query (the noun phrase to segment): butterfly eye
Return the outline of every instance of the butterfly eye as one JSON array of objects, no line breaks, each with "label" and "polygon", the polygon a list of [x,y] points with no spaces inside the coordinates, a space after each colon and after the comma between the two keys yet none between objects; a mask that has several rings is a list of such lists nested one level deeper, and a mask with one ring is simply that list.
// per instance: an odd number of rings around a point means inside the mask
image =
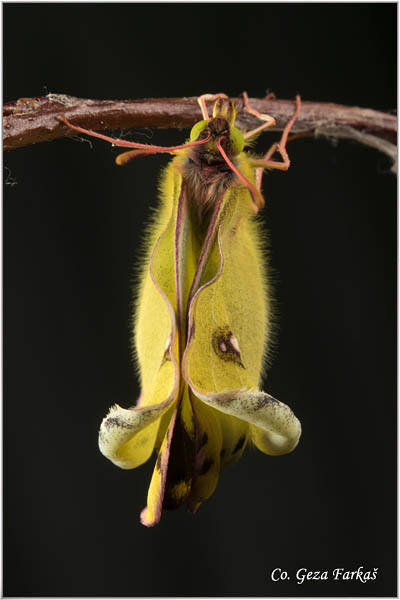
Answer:
[{"label": "butterfly eye", "polygon": [[195,124],[191,130],[190,135],[190,141],[196,141],[200,135],[201,133],[206,127],[209,121],[207,120],[201,120]]},{"label": "butterfly eye", "polygon": [[241,153],[244,147],[244,138],[240,130],[235,127],[232,127],[231,130],[230,134],[230,138],[232,153],[233,155],[237,155]]}]

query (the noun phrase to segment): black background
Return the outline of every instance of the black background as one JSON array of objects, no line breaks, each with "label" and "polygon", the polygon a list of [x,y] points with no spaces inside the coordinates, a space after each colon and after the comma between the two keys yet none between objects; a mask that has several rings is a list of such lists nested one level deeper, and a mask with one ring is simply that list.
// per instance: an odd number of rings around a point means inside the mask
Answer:
[{"label": "black background", "polygon": [[[163,514],[160,525],[148,530],[139,523],[154,460],[134,471],[120,471],[97,451],[97,428],[112,403],[130,406],[139,392],[131,364],[129,327],[132,278],[142,227],[155,202],[159,169],[169,161],[164,157],[145,158],[123,169],[113,164],[117,151],[104,142],[64,139],[6,153],[6,185],[3,208],[4,238],[4,595],[11,596],[394,596],[396,592],[396,320],[396,181],[386,157],[350,142],[297,141],[289,149],[293,165],[287,173],[270,173],[263,182],[268,204],[263,214],[269,231],[280,327],[274,362],[264,389],[291,406],[304,425],[301,443],[291,455],[274,458],[248,449],[238,464],[222,474],[216,492],[193,517],[184,509]],[[292,98],[299,92],[304,100],[327,101],[391,111],[396,107],[396,4],[204,4],[4,4],[4,101],[53,92],[98,99],[195,96],[205,92],[247,93],[259,98],[272,89],[280,98]],[[184,140],[188,131],[131,131],[130,139],[167,145]],[[333,581],[332,569],[354,570],[379,568],[376,582]],[[329,581],[296,584],[297,569],[329,571]],[[291,580],[273,583],[269,574],[276,566],[288,572]],[[275,136],[272,132],[260,137],[259,148],[265,151]]]}]

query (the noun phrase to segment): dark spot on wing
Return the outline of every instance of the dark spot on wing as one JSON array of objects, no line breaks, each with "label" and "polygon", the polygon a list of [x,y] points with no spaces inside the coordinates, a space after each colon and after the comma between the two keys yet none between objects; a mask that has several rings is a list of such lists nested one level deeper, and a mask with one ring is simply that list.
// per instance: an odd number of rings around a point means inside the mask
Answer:
[{"label": "dark spot on wing", "polygon": [[161,472],[162,455],[161,451],[160,453],[159,451],[158,457],[156,463],[156,467],[159,472]]},{"label": "dark spot on wing", "polygon": [[224,448],[222,448],[220,452],[220,457],[222,458],[224,457],[226,453],[226,449]]},{"label": "dark spot on wing", "polygon": [[238,345],[238,341],[228,326],[219,327],[212,333],[212,346],[214,351],[219,358],[227,362],[233,362],[243,368],[245,368],[241,359],[241,356]]},{"label": "dark spot on wing", "polygon": [[167,346],[169,347],[165,350],[160,366],[160,368],[167,362],[171,361],[170,348],[170,346]]},{"label": "dark spot on wing", "polygon": [[260,394],[256,400],[253,404],[252,412],[255,412],[264,408],[269,405],[278,404],[279,404],[279,401],[273,397],[267,394]]},{"label": "dark spot on wing", "polygon": [[232,450],[232,455],[239,451],[243,446],[245,441],[246,437],[245,435],[242,435],[239,439],[233,451]]},{"label": "dark spot on wing", "polygon": [[105,421],[104,425],[107,430],[108,430],[112,427],[118,427],[128,429],[132,429],[132,425],[124,421],[118,417],[110,417]]},{"label": "dark spot on wing", "polygon": [[207,443],[208,439],[208,435],[205,431],[200,442],[199,449],[201,449]]},{"label": "dark spot on wing", "polygon": [[203,463],[199,471],[199,475],[204,475],[209,471],[211,467],[214,463],[214,460],[210,458],[206,458]]}]

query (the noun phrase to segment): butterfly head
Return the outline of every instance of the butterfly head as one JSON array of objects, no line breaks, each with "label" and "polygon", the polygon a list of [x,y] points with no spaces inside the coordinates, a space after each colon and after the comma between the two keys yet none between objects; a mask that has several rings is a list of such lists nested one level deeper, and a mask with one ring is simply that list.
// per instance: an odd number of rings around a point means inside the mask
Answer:
[{"label": "butterfly head", "polygon": [[219,156],[218,141],[226,152],[232,157],[236,156],[242,152],[244,147],[244,139],[242,134],[239,129],[234,126],[237,110],[233,102],[220,97],[215,103],[213,111],[213,118],[206,120],[202,120],[196,123],[191,130],[190,137],[191,142],[203,139],[209,137],[209,141],[205,145],[205,149],[209,154]]}]

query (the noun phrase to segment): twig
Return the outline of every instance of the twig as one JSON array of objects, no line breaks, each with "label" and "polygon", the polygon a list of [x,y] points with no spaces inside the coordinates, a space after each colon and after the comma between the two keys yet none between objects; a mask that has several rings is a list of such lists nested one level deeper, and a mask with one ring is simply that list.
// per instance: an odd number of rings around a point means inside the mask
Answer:
[{"label": "twig", "polygon": [[[65,114],[70,122],[85,128],[98,131],[107,130],[119,130],[148,127],[155,128],[189,128],[202,117],[196,98],[174,98],[114,101],[82,99],[62,94],[49,94],[43,97],[25,98],[3,105],[3,146],[5,151],[35,143],[52,140],[74,134],[60,119],[60,115]],[[329,103],[322,103],[303,101],[301,111],[293,129],[294,134],[311,133],[314,137],[322,136],[330,138],[347,138],[375,148],[389,156],[393,163],[392,171],[396,171],[397,149],[397,118],[393,115],[372,110]],[[294,102],[289,100],[261,99],[250,99],[250,103],[258,112],[271,114],[276,120],[275,130],[282,130],[285,124],[293,113]],[[259,123],[256,117],[244,111],[242,98],[234,99],[238,107],[237,124],[244,130],[252,129]]]}]

